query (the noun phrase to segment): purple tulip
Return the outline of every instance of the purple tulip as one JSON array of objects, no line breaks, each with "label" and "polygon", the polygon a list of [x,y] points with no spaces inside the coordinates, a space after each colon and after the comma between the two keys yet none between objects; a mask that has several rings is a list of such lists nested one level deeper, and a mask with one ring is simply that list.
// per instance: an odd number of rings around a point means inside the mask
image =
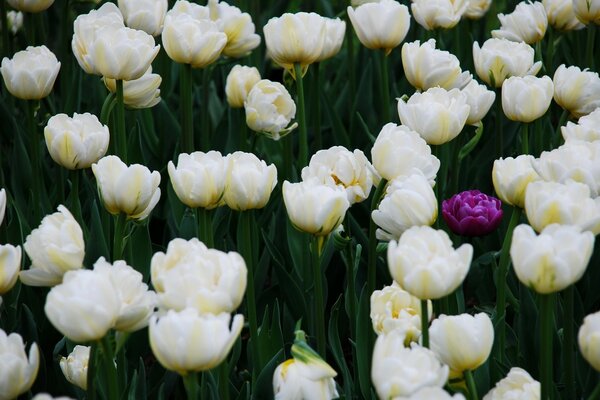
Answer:
[{"label": "purple tulip", "polygon": [[478,190],[469,190],[457,194],[442,202],[442,214],[444,219],[451,230],[455,233],[465,236],[480,236],[488,234],[497,228],[501,221],[503,213],[500,200],[494,197],[486,195]]}]

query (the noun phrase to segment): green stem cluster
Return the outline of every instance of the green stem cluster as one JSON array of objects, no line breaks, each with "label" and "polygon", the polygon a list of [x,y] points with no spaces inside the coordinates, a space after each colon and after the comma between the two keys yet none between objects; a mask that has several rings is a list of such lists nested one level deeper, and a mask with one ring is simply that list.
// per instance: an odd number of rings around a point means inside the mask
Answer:
[{"label": "green stem cluster", "polygon": [[323,281],[323,273],[320,266],[320,251],[324,238],[321,236],[312,236],[311,247],[312,264],[314,281],[315,281],[315,318],[317,341],[317,351],[325,360],[326,354],[326,347],[325,328],[324,315],[325,311]]},{"label": "green stem cluster", "polygon": [[[376,280],[376,264],[377,256],[376,252],[377,248],[377,243],[376,232],[377,226],[370,215],[369,220],[369,231],[368,254],[367,287],[369,296],[375,290]],[[384,192],[384,190],[387,184],[387,180],[382,178],[374,194],[371,205],[371,214],[378,206],[381,198]]]},{"label": "green stem cluster", "polygon": [[421,319],[422,343],[422,347],[429,348],[429,328],[428,301],[426,300],[421,300]]},{"label": "green stem cluster", "polygon": [[119,399],[119,391],[118,384],[116,367],[114,361],[114,352],[111,344],[109,338],[108,334],[101,339],[100,344],[104,357],[104,363],[106,371],[108,384],[108,399]]},{"label": "green stem cluster", "polygon": [[195,400],[199,399],[199,395],[198,374],[195,372],[189,372],[182,377],[188,400]]},{"label": "green stem cluster", "polygon": [[308,135],[306,121],[306,115],[304,97],[304,91],[302,71],[301,65],[298,63],[294,63],[294,71],[297,89],[298,120],[300,137],[299,138],[299,144],[298,167],[301,168],[308,164]]},{"label": "green stem cluster", "polygon": [[181,64],[180,79],[180,93],[181,115],[181,144],[180,148],[183,153],[192,153],[194,150],[193,114],[192,103],[192,68],[190,64]]},{"label": "green stem cluster", "polygon": [[197,211],[198,215],[199,229],[199,235],[202,242],[209,248],[214,248],[214,237],[212,225],[212,215],[211,211],[204,208],[198,208]]},{"label": "green stem cluster", "polygon": [[123,80],[117,79],[116,82],[116,94],[117,98],[116,111],[116,148],[117,156],[121,158],[124,163],[127,163],[127,151],[125,123],[124,97]]},{"label": "green stem cluster", "polygon": [[540,304],[541,331],[540,360],[541,382],[541,400],[547,400],[552,399],[553,393],[553,382],[552,378],[553,362],[553,334],[552,330],[553,320],[553,294],[539,294]]}]

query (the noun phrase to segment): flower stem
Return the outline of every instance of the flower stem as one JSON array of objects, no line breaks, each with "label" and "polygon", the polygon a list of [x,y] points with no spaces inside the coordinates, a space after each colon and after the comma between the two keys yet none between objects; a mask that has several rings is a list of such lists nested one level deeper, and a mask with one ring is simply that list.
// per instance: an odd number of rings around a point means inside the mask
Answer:
[{"label": "flower stem", "polygon": [[89,400],[96,400],[96,395],[94,382],[95,382],[96,371],[97,365],[97,346],[98,346],[97,342],[93,342],[91,345],[89,357],[87,375],[87,379],[86,377],[87,382],[86,399]]},{"label": "flower stem", "polygon": [[586,26],[587,32],[587,46],[586,50],[587,60],[587,65],[590,69],[594,70],[594,57],[595,53],[594,52],[595,30],[595,23],[590,23]]},{"label": "flower stem", "polygon": [[80,170],[74,170],[70,171],[71,177],[70,207],[75,217],[79,223],[83,223],[81,211],[81,205],[79,197],[79,178]]},{"label": "flower stem", "polygon": [[495,117],[494,123],[495,125],[495,138],[496,158],[500,158],[503,157],[504,143],[503,133],[502,126],[502,117],[503,113],[501,97],[501,89],[497,88],[496,91]]},{"label": "flower stem", "polygon": [[304,91],[301,65],[298,63],[294,63],[294,70],[297,89],[298,120],[300,133],[299,144],[298,165],[299,169],[307,165],[308,161],[308,137],[305,112]]},{"label": "flower stem", "polygon": [[591,394],[588,399],[589,400],[599,400],[600,398],[600,381],[596,386]]},{"label": "flower stem", "polygon": [[565,375],[566,397],[568,399],[576,399],[575,387],[576,383],[574,369],[574,355],[576,354],[576,350],[574,347],[574,292],[575,288],[572,284],[563,292],[564,306],[563,304],[564,314],[564,341],[563,350]]},{"label": "flower stem", "polygon": [[555,49],[555,29],[548,25],[547,34],[547,45],[545,66],[546,70],[546,74],[550,76],[554,73],[553,62],[554,55]]},{"label": "flower stem", "polygon": [[115,218],[114,234],[113,239],[113,262],[122,259],[122,255],[124,247],[124,233],[126,222],[126,216],[124,213],[120,212]]},{"label": "flower stem", "polygon": [[521,133],[522,137],[522,154],[529,154],[529,129],[528,131],[529,124],[527,123],[523,123],[522,125],[522,129]]},{"label": "flower stem", "polygon": [[35,117],[35,105],[33,100],[25,100],[26,108],[26,112],[27,130],[30,137],[30,149],[32,169],[31,168],[32,175],[33,215],[35,223],[36,225],[40,220],[40,211],[41,207],[40,200],[40,193],[41,187],[40,176],[41,172],[40,155],[37,137]]},{"label": "flower stem", "polygon": [[546,400],[551,399],[553,390],[552,373],[553,363],[552,352],[553,348],[552,343],[553,304],[553,293],[549,294],[540,294],[541,335],[540,357],[541,385],[541,399]]},{"label": "flower stem", "polygon": [[197,208],[198,215],[199,229],[199,234],[200,238],[203,242],[208,248],[214,248],[214,240],[212,226],[212,216],[211,211],[204,208]]},{"label": "flower stem", "polygon": [[180,92],[181,114],[181,142],[180,151],[183,153],[192,153],[194,150],[193,114],[192,101],[192,68],[190,64],[181,64],[180,79]]},{"label": "flower stem", "polygon": [[199,398],[199,394],[198,375],[196,372],[189,372],[188,374],[182,377],[188,400],[195,400]]},{"label": "flower stem", "polygon": [[313,276],[315,283],[314,289],[315,293],[315,322],[317,338],[317,351],[324,359],[326,356],[326,348],[325,327],[324,316],[325,310],[323,284],[323,272],[320,267],[320,257],[321,249],[324,238],[321,236],[312,236],[311,245],[311,249]]},{"label": "flower stem", "polygon": [[478,397],[476,385],[474,380],[472,371],[468,370],[464,372],[464,373],[466,380],[467,385],[470,399],[473,400],[478,400]]},{"label": "flower stem", "polygon": [[108,385],[108,399],[119,399],[119,393],[116,367],[114,361],[114,353],[107,333],[100,341],[100,343],[104,357],[104,362],[106,370]]},{"label": "flower stem", "polygon": [[421,320],[422,342],[422,346],[429,349],[429,338],[428,323],[429,319],[428,312],[428,303],[426,299],[421,301]]},{"label": "flower stem", "polygon": [[[368,268],[367,285],[368,295],[370,296],[375,289],[376,281],[376,264],[377,256],[376,252],[377,244],[376,232],[377,226],[370,216],[368,251]],[[381,198],[384,192],[384,190],[387,184],[387,180],[382,178],[374,194],[371,205],[371,214],[378,206]]]},{"label": "flower stem", "polygon": [[292,174],[293,164],[293,135],[287,135],[287,137],[282,138],[283,152],[283,166],[284,178],[291,181],[293,180]]},{"label": "flower stem", "polygon": [[521,209],[517,207],[513,207],[510,221],[504,239],[502,247],[496,285],[497,285],[496,318],[495,324],[497,330],[496,334],[498,338],[497,356],[498,362],[502,363],[505,346],[506,330],[506,324],[505,320],[506,310],[506,281],[510,260],[510,256],[509,252],[514,229],[518,223],[521,215]]},{"label": "flower stem", "polygon": [[315,102],[315,126],[314,130],[315,134],[315,143],[314,147],[318,152],[322,147],[322,139],[321,124],[322,120],[321,107],[320,101],[321,101],[322,84],[321,79],[321,63],[316,63],[314,71],[315,75],[316,86],[314,102]]},{"label": "flower stem", "polygon": [[218,366],[219,380],[219,396],[220,400],[229,400],[230,396],[229,395],[229,367],[226,359]]},{"label": "flower stem", "polygon": [[387,57],[383,49],[380,54],[380,67],[381,75],[380,86],[380,90],[382,98],[383,110],[383,122],[386,123],[391,121],[390,104],[389,82],[388,61]]},{"label": "flower stem", "polygon": [[209,107],[210,80],[212,69],[210,65],[204,68],[202,78],[202,106],[205,111],[201,115],[201,124],[200,141],[199,148],[204,151],[208,151],[211,147],[210,142],[211,135],[210,128],[210,123],[209,116],[210,118]]},{"label": "flower stem", "polygon": [[124,95],[123,86],[123,80],[117,79],[116,84],[117,101],[116,108],[116,150],[117,154],[123,162],[127,163],[127,149],[125,127]]}]

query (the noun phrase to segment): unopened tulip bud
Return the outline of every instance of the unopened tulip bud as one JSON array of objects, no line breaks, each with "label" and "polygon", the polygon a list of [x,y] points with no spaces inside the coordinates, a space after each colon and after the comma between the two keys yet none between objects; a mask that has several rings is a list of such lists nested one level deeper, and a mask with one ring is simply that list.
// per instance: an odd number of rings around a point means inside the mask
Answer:
[{"label": "unopened tulip bud", "polygon": [[541,396],[541,387],[540,383],[532,378],[527,371],[517,367],[512,367],[506,377],[496,383],[494,388],[484,396],[483,400],[508,400],[512,399],[533,400],[540,400]]},{"label": "unopened tulip bud", "polygon": [[462,89],[462,93],[466,96],[467,103],[470,107],[469,115],[465,124],[472,125],[477,125],[487,114],[494,102],[496,95],[494,91],[488,90],[486,86],[479,84],[476,80],[472,80]]},{"label": "unopened tulip bud", "polygon": [[274,140],[278,140],[289,133],[299,125],[296,123],[289,125],[291,121],[295,116],[296,110],[296,106],[291,96],[282,84],[265,79],[254,84],[247,97],[244,104],[246,116],[246,123],[251,129],[257,132],[262,133]]},{"label": "unopened tulip bud", "polygon": [[491,6],[492,0],[467,0],[468,5],[463,15],[464,17],[475,20],[483,17],[487,12]]},{"label": "unopened tulip bud", "polygon": [[4,245],[0,245],[0,296],[11,290],[15,284],[18,278],[21,265],[21,248],[18,246],[13,246],[9,244]]},{"label": "unopened tulip bud", "polygon": [[59,364],[65,378],[71,383],[86,391],[87,389],[87,379],[90,350],[89,346],[76,345],[71,353],[66,357],[61,357]]},{"label": "unopened tulip bud", "polygon": [[263,208],[269,200],[272,191],[277,183],[277,170],[274,164],[267,165],[264,161],[258,159],[253,153],[235,152],[228,156],[229,163],[224,196],[225,203],[233,210],[242,211],[253,209]]},{"label": "unopened tulip bud", "polygon": [[[156,73],[152,73],[152,67],[149,67],[148,69],[140,78],[123,82],[123,100],[125,105],[131,108],[138,109],[150,108],[158,104],[161,100],[159,87],[162,81],[162,77]],[[116,93],[116,80],[104,77],[103,80],[108,90],[113,93]]]},{"label": "unopened tulip bud", "polygon": [[541,179],[533,167],[534,156],[529,155],[521,155],[515,158],[509,157],[505,159],[499,159],[494,161],[492,172],[492,178],[495,191],[499,198],[505,203],[522,208],[524,207],[525,191],[529,183]]},{"label": "unopened tulip bud", "polygon": [[573,0],[543,0],[542,2],[545,8],[548,17],[548,21],[551,26],[560,31],[566,31],[579,30],[585,27],[577,18],[573,10]]},{"label": "unopened tulip bud", "polygon": [[320,62],[331,58],[338,54],[343,43],[346,29],[346,23],[338,18],[333,19],[331,18],[325,18],[325,39],[322,50],[316,62]]},{"label": "unopened tulip bud", "polygon": [[600,1],[596,0],[572,0],[573,7],[573,11],[575,15],[579,21],[586,25],[593,23],[597,25],[600,24]]},{"label": "unopened tulip bud", "polygon": [[550,77],[546,76],[540,78],[530,75],[522,77],[511,77],[505,80],[502,86],[502,106],[504,113],[510,120],[528,123],[533,121],[544,115],[548,109],[550,105],[554,91],[554,86]]},{"label": "unopened tulip bud", "polygon": [[554,84],[554,100],[564,109],[568,111],[575,117],[585,116],[600,107],[600,78],[597,72],[588,71],[587,69],[582,70],[575,66],[567,67],[563,64],[556,69],[553,80]]},{"label": "unopened tulip bud", "polygon": [[241,108],[243,107],[249,93],[254,85],[261,80],[260,72],[254,67],[235,65],[231,70],[227,77],[225,91],[228,104],[233,108]]},{"label": "unopened tulip bud", "polygon": [[6,208],[7,199],[6,192],[6,191],[3,187],[0,191],[0,225],[1,225],[4,219]]},{"label": "unopened tulip bud", "polygon": [[600,312],[595,312],[597,313],[590,314],[585,317],[582,325],[579,330],[578,337],[579,348],[584,358],[595,370],[600,371]]},{"label": "unopened tulip bud", "polygon": [[0,359],[3,360],[3,368],[0,369],[0,378],[1,386],[0,399],[5,400],[16,399],[19,395],[28,391],[31,387],[37,377],[40,359],[38,346],[34,343],[31,344],[28,356],[25,351],[25,346],[22,336],[17,333],[6,334],[4,330],[0,329]]}]

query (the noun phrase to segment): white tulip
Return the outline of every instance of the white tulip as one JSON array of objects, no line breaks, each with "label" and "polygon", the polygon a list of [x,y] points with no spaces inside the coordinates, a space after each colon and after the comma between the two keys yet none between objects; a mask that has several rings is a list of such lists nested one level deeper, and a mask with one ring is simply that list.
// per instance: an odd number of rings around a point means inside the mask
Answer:
[{"label": "white tulip", "polygon": [[463,16],[470,19],[479,19],[483,17],[487,12],[491,6],[492,0],[467,0],[467,8],[464,13]]},{"label": "white tulip", "polygon": [[61,64],[56,57],[46,46],[42,45],[37,47],[29,46],[24,50],[16,53],[11,60],[6,56],[2,60],[0,71],[7,89],[14,96],[20,99],[31,100],[39,100],[48,96],[52,89],[60,69]]},{"label": "white tulip", "polygon": [[551,26],[560,31],[566,31],[579,30],[585,27],[577,18],[573,10],[573,0],[544,0],[542,1],[548,17],[548,21]]},{"label": "white tulip", "polygon": [[18,333],[12,333],[7,335],[5,331],[0,328],[0,360],[3,360],[0,364],[0,400],[9,400],[16,399],[19,395],[28,391],[33,384],[37,376],[40,361],[39,350],[36,343],[32,343],[29,350],[29,355],[26,354],[23,339]]},{"label": "white tulip", "polygon": [[234,210],[241,211],[263,208],[269,200],[272,191],[276,185],[277,181],[277,170],[274,164],[267,165],[264,161],[258,159],[253,153],[235,152],[228,156],[229,164],[224,195],[224,199],[227,206]]},{"label": "white tulip", "polygon": [[477,125],[487,114],[493,104],[497,94],[494,91],[488,90],[486,86],[479,84],[476,80],[472,80],[462,89],[462,93],[465,94],[467,103],[470,107],[469,115],[465,124],[472,125]]},{"label": "white tulip", "polygon": [[[156,73],[152,73],[152,68],[151,65],[148,69],[140,78],[123,82],[123,98],[124,104],[131,108],[138,109],[150,108],[158,104],[161,100],[159,87],[162,81],[162,77]],[[107,89],[113,93],[116,93],[116,80],[104,77],[103,80]]]},{"label": "white tulip", "polygon": [[497,14],[501,24],[500,29],[491,32],[493,38],[504,38],[512,41],[533,44],[542,40],[546,32],[548,23],[548,18],[544,6],[541,2],[534,2],[532,3],[523,1],[518,4],[513,12],[509,14]]},{"label": "white tulip", "polygon": [[492,178],[495,192],[502,201],[508,204],[522,208],[524,208],[525,196],[525,192],[528,184],[541,178],[533,167],[534,157],[530,155],[520,155],[515,158],[509,157],[505,159],[500,158],[494,161],[492,172]]},{"label": "white tulip", "polygon": [[118,6],[123,15],[126,24],[131,28],[141,30],[153,36],[157,36],[161,34],[166,13],[168,6],[168,0],[118,0]]},{"label": "white tulip", "polygon": [[289,125],[296,113],[296,106],[291,96],[282,84],[265,79],[255,83],[250,90],[244,103],[247,125],[253,130],[257,132],[262,133],[274,140],[278,140],[289,133],[299,125],[296,123]]},{"label": "white tulip", "polygon": [[0,245],[0,295],[5,294],[13,288],[18,278],[21,265],[21,255],[22,257],[21,247],[17,246],[16,247],[9,244],[4,245]]},{"label": "white tulip", "polygon": [[22,12],[34,13],[38,13],[47,9],[54,3],[54,0],[7,0],[7,3],[13,8]]},{"label": "white tulip", "polygon": [[597,313],[590,314],[585,317],[578,334],[578,342],[581,353],[585,359],[595,370],[600,371],[600,312],[595,312]]},{"label": "white tulip", "polygon": [[0,191],[0,225],[1,225],[4,219],[6,208],[7,200],[6,191],[3,187]]},{"label": "white tulip", "polygon": [[541,388],[540,383],[532,378],[527,371],[517,367],[512,367],[506,377],[496,383],[495,387],[483,397],[483,400],[510,400],[514,399],[531,400],[540,400],[541,396]]},{"label": "white tulip", "polygon": [[257,68],[239,65],[235,65],[227,75],[225,91],[228,104],[233,108],[239,108],[243,107],[249,93],[254,85],[262,79]]},{"label": "white tulip", "polygon": [[543,116],[549,108],[554,92],[554,86],[552,80],[547,75],[540,78],[530,75],[522,77],[513,76],[505,80],[502,85],[502,106],[504,113],[510,120],[528,123],[533,121]]},{"label": "white tulip", "polygon": [[87,346],[76,345],[71,353],[66,357],[61,357],[59,364],[65,378],[71,383],[86,391],[87,389],[87,379],[90,351],[91,347]]},{"label": "white tulip", "polygon": [[593,23],[597,25],[600,24],[600,1],[596,0],[572,0],[573,11],[579,21],[586,25]]},{"label": "white tulip", "polygon": [[331,58],[338,54],[342,46],[345,35],[346,27],[346,23],[338,18],[333,19],[331,18],[325,18],[325,39],[322,50],[316,62],[321,62]]},{"label": "white tulip", "polygon": [[454,27],[460,20],[468,5],[467,0],[413,0],[411,7],[412,12],[415,19],[421,26],[427,30],[432,30],[438,28],[448,29]]},{"label": "white tulip", "polygon": [[554,84],[554,100],[564,109],[570,112],[573,116],[578,117],[585,116],[600,107],[600,78],[597,72],[588,71],[587,69],[582,70],[576,66],[567,67],[563,64],[556,69],[553,80]]},{"label": "white tulip", "polygon": [[239,8],[217,0],[208,0],[208,6],[210,10],[211,19],[216,22],[220,30],[226,34],[227,38],[227,42],[222,52],[226,57],[240,58],[247,55],[254,49],[260,45],[261,39],[259,35],[255,33],[255,26],[251,18],[250,14],[242,12]]},{"label": "white tulip", "polygon": [[566,126],[561,127],[561,132],[565,142],[578,141],[593,142],[600,139],[600,108],[598,108],[589,114],[579,118],[578,123],[567,122]]}]

